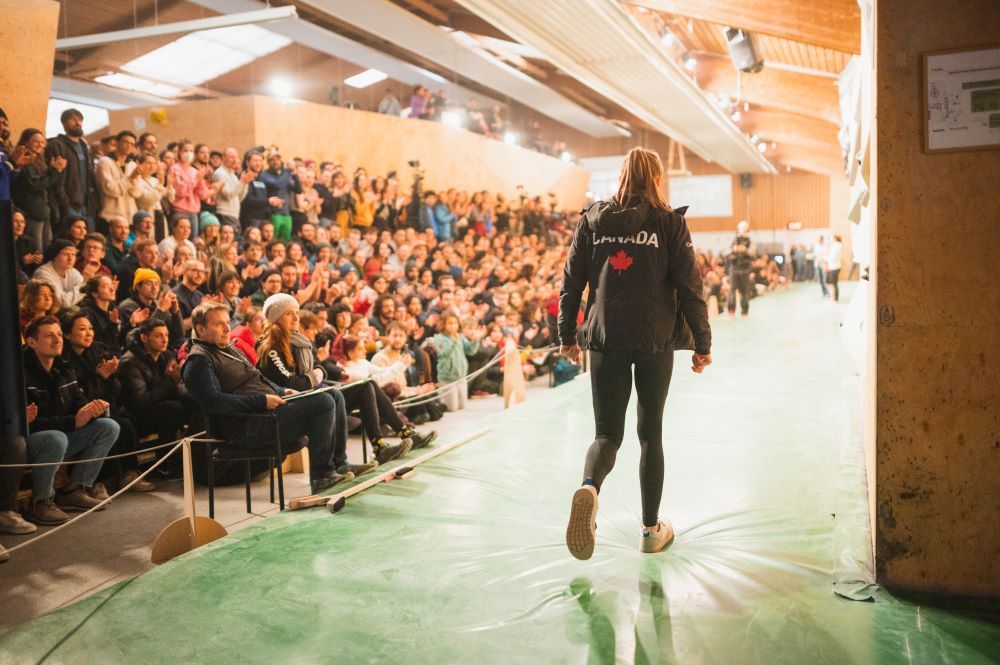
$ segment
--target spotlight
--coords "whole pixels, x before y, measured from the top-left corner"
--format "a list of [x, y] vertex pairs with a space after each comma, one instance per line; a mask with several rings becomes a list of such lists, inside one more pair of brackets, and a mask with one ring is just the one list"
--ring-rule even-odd
[[737, 123], [740, 121], [742, 116], [740, 111], [734, 111], [731, 116], [731, 120], [735, 123]]
[[279, 77], [271, 80], [269, 87], [273, 95], [284, 101], [288, 101], [292, 98], [293, 87], [291, 82], [287, 79]]
[[508, 145], [517, 145], [517, 136], [514, 132], [510, 131], [506, 131], [503, 135], [503, 142]]
[[761, 143], [757, 145], [759, 152], [764, 153], [766, 152], [767, 148], [767, 147], [766, 143]]
[[756, 134], [752, 134], [750, 137], [751, 142], [756, 145], [760, 140], [760, 137]]
[[687, 71], [692, 72], [697, 68], [697, 62], [693, 56], [687, 55], [684, 61], [684, 66]]
[[568, 163], [572, 161], [572, 155], [570, 152], [566, 151], [562, 151], [560, 155], [560, 159], [564, 162]]
[[675, 42], [675, 37], [672, 32], [666, 31], [661, 37], [661, 42], [664, 46], [669, 48], [673, 46]]

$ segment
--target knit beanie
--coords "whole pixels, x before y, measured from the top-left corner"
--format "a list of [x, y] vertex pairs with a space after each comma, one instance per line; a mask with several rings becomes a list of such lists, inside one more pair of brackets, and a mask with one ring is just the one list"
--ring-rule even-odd
[[268, 322], [274, 324], [283, 314], [291, 309], [298, 309], [299, 305], [296, 299], [291, 295], [282, 293], [278, 293], [268, 297], [264, 303], [262, 311]]
[[136, 224], [145, 218], [153, 216], [147, 211], [145, 210], [140, 210], [133, 214], [132, 219], [132, 225]]
[[200, 227], [215, 226], [220, 226], [220, 222], [218, 218], [213, 213], [206, 211], [200, 212], [199, 219]]
[[64, 249], [75, 246], [71, 241], [64, 239], [56, 239], [49, 245], [45, 249], [43, 256], [43, 262], [49, 262], [56, 258]]
[[161, 279], [158, 273], [154, 270], [146, 268], [137, 268], [134, 274], [132, 288], [135, 289], [141, 282], [154, 280], [159, 282]]

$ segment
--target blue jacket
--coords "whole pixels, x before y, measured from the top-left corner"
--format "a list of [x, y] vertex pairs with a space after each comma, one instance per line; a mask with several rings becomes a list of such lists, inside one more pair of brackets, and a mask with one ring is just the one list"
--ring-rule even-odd
[[270, 169], [266, 169], [259, 175], [259, 180], [265, 183], [268, 197], [276, 196], [282, 199], [284, 204], [279, 208], [271, 208], [271, 214], [290, 214], [290, 206], [293, 193], [301, 193], [301, 186], [297, 177], [290, 169], [283, 169], [277, 173]]
[[438, 202], [434, 207], [432, 222], [434, 230], [435, 236], [438, 240], [449, 240], [452, 236], [452, 224], [457, 220], [457, 216], [450, 210], [446, 204]]

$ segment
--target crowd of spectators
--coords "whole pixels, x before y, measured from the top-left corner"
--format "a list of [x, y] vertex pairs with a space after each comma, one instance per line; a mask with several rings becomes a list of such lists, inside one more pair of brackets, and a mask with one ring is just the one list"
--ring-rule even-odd
[[[575, 216], [558, 213], [554, 201], [526, 195], [448, 190], [413, 192], [393, 175], [370, 174], [363, 168], [284, 156], [276, 146], [240, 150], [182, 139], [163, 144], [155, 134], [123, 131], [92, 146], [83, 141], [82, 114], [71, 109], [62, 115], [63, 134], [47, 140], [42, 132], [29, 128], [2, 155], [11, 192], [30, 432], [20, 460], [32, 463], [133, 452], [153, 435], [163, 443], [203, 428], [207, 410], [291, 412], [290, 393], [332, 383], [363, 385], [315, 408], [331, 410], [329, 439], [310, 435], [311, 459], [323, 458], [311, 471], [314, 491], [372, 469], [371, 465], [348, 464], [343, 449], [348, 426], [364, 429], [382, 462], [425, 444], [434, 436], [414, 428], [464, 406], [468, 398], [498, 393], [503, 379], [499, 364], [466, 378], [493, 360], [508, 341], [534, 350], [519, 355], [529, 375], [546, 372], [556, 361], [551, 352], [559, 283]], [[67, 520], [67, 511], [92, 509], [114, 488], [136, 480], [142, 469], [134, 456], [117, 463], [74, 464], [67, 482], [56, 488], [49, 469], [31, 472], [32, 502], [22, 518], [13, 507], [21, 473], [0, 476], [0, 530], [18, 534]], [[138, 481], [133, 490], [154, 490], [156, 478]], [[19, 462], [9, 450], [0, 463]], [[234, 353], [246, 367], [230, 366]]]
[[477, 99], [469, 98], [464, 106], [452, 104], [443, 91], [432, 92], [426, 86], [416, 85], [413, 90], [407, 109], [403, 108], [401, 102], [391, 89], [386, 89], [377, 107], [377, 113], [441, 122], [449, 122], [470, 132], [498, 140], [512, 140], [527, 148], [553, 156], [562, 157], [566, 151], [566, 144], [561, 141], [551, 141], [544, 134], [541, 124], [537, 118], [530, 120], [519, 137], [513, 132], [501, 106], [496, 104], [489, 108], [481, 108]]

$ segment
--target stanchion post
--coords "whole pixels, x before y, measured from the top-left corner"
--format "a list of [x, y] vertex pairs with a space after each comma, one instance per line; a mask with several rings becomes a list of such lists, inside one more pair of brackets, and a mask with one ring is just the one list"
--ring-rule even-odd
[[512, 400], [516, 403], [522, 403], [526, 398], [525, 380], [519, 352], [514, 341], [507, 338], [504, 349], [504, 376], [503, 385], [504, 409], [509, 408]]

